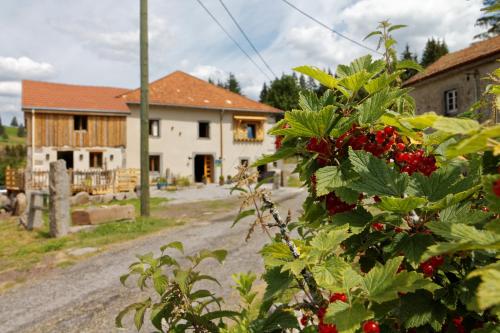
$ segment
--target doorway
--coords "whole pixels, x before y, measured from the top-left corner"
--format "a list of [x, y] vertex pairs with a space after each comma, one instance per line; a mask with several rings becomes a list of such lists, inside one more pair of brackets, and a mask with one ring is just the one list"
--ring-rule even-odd
[[195, 182], [202, 182], [205, 177], [207, 183], [211, 183], [214, 181], [213, 176], [214, 161], [212, 155], [195, 155], [194, 162], [194, 174]]
[[57, 154], [57, 160], [63, 159], [66, 163], [66, 168], [69, 169], [73, 169], [74, 166], [73, 161], [73, 151], [58, 151]]

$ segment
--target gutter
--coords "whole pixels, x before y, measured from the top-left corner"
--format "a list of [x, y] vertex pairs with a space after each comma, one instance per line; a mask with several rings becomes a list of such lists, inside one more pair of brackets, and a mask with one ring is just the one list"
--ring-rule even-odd
[[223, 167], [223, 159], [224, 155], [223, 150], [223, 121], [224, 109], [221, 109], [220, 112], [220, 154], [219, 160], [220, 158], [220, 164], [221, 176], [224, 176]]
[[93, 109], [79, 109], [57, 108], [49, 108], [45, 107], [25, 106], [27, 107], [22, 107], [22, 111], [31, 111], [36, 110], [40, 113], [44, 113], [63, 112], [67, 114], [74, 114], [72, 113], [80, 114], [82, 113], [87, 114], [97, 115], [120, 116], [124, 116], [132, 114], [130, 111], [107, 110]]
[[[276, 109], [275, 111], [270, 111], [272, 110], [267, 111], [263, 110], [248, 109], [238, 108], [231, 108], [223, 107], [225, 108], [218, 107], [202, 106], [198, 106], [179, 104], [174, 104], [154, 103], [149, 103], [149, 105], [158, 106], [171, 107], [175, 107], [195, 109], [219, 110], [223, 109], [226, 111], [249, 112], [259, 113], [274, 114], [284, 114], [284, 111]], [[130, 103], [130, 101], [126, 103], [128, 104], [139, 105], [140, 103], [135, 101]]]

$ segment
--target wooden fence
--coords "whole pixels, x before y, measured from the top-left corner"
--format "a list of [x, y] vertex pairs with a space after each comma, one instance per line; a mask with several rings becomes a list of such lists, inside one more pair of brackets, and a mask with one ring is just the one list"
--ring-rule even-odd
[[[139, 169], [116, 169], [114, 170], [68, 170], [68, 174], [70, 179], [70, 185], [73, 193], [85, 191], [91, 194], [100, 194], [133, 191], [139, 183]], [[28, 189], [41, 191], [48, 190], [49, 180], [49, 171], [35, 171], [30, 173], [31, 179], [26, 180], [25, 169], [14, 169], [7, 167], [5, 173], [6, 189], [10, 191], [24, 191]]]

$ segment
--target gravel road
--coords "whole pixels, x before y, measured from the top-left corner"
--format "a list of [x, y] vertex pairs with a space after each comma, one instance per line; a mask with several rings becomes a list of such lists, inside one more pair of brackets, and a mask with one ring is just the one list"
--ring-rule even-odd
[[[231, 288], [231, 274], [250, 270], [261, 274], [263, 267], [262, 260], [257, 253], [267, 240], [263, 233], [256, 231], [251, 240], [245, 244], [244, 240], [248, 226], [243, 220], [235, 228], [230, 228], [233, 216], [227, 215], [214, 217], [207, 221], [202, 221], [164, 230], [159, 234], [120, 244], [107, 251], [65, 269], [56, 269], [41, 278], [30, 281], [5, 293], [0, 296], [0, 333], [75, 332], [84, 333], [135, 332], [131, 320], [125, 320], [128, 329], [119, 330], [114, 327], [114, 317], [124, 306], [144, 298], [136, 289], [124, 288], [119, 282], [119, 276], [127, 272], [128, 265], [134, 261], [134, 255], [146, 253], [151, 251], [157, 253], [160, 246], [169, 242], [177, 240], [184, 242], [186, 254], [191, 254], [203, 248], [212, 249], [223, 248], [230, 251], [223, 267], [211, 262], [202, 267], [204, 272], [214, 275], [222, 283], [223, 289], [213, 288], [234, 303], [237, 299]], [[280, 203], [282, 214], [286, 216], [286, 210], [291, 209], [295, 217], [305, 196], [304, 192], [295, 191], [291, 194], [280, 193], [280, 197], [275, 197]], [[146, 326], [140, 332], [151, 332], [152, 328]]]

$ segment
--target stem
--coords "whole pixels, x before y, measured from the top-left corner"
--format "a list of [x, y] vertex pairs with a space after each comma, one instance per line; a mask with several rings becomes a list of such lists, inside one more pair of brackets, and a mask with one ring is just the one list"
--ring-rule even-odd
[[[300, 257], [298, 250], [295, 245], [291, 240], [286, 229], [286, 225], [283, 220], [279, 212], [276, 208], [275, 204], [264, 194], [262, 199], [264, 203], [264, 207], [268, 209], [278, 225], [283, 240], [290, 250], [294, 258], [297, 259]], [[313, 299], [314, 303], [318, 305], [323, 303], [323, 298], [319, 290], [316, 282], [311, 272], [305, 267], [301, 272], [305, 282], [307, 285]]]

